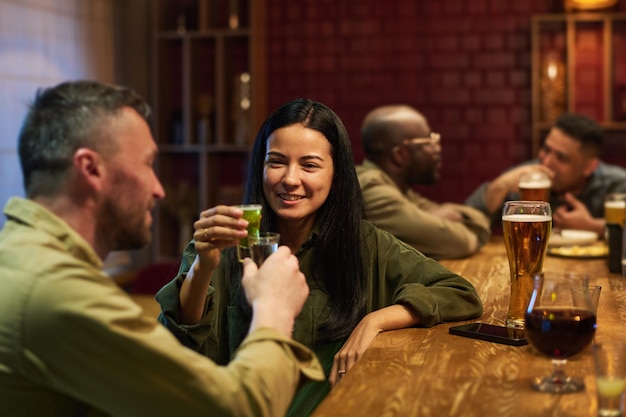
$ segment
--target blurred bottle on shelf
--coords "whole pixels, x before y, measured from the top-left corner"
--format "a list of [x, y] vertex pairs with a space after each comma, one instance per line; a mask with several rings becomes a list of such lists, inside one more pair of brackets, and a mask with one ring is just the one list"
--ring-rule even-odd
[[556, 53], [552, 52], [544, 57], [541, 68], [540, 83], [541, 83], [542, 109], [543, 121], [553, 121], [561, 114], [565, 111], [565, 104], [566, 94], [565, 89], [566, 85], [565, 66], [562, 59]]
[[213, 99], [211, 95], [207, 93], [203, 93], [198, 96], [196, 104], [197, 124], [197, 142], [200, 144], [207, 144], [213, 142], [213, 125], [212, 121], [213, 113]]
[[170, 144], [184, 144], [184, 138], [183, 119], [182, 110], [178, 109], [173, 112], [171, 117], [170, 124]]
[[228, 0], [229, 10], [229, 28], [232, 29], [238, 29], [240, 24], [239, 21], [239, 0]]
[[243, 72], [236, 75], [234, 81], [233, 119], [234, 125], [234, 142], [238, 145], [246, 145], [252, 141], [251, 134], [251, 77], [249, 72]]

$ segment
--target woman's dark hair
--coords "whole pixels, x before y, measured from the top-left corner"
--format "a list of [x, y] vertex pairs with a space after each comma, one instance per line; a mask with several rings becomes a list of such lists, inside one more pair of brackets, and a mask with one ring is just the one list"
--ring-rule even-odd
[[332, 146], [332, 155], [334, 167], [334, 174], [329, 194], [323, 205], [319, 208], [316, 219], [319, 234], [315, 242], [315, 251], [313, 279], [320, 283], [327, 291], [329, 296], [330, 318], [319, 328], [319, 338], [324, 341], [339, 340], [348, 336], [364, 315], [366, 304], [366, 282], [361, 237], [361, 224], [364, 214], [364, 203], [354, 165], [354, 161], [348, 134], [342, 121], [330, 108], [318, 102], [301, 98], [284, 104], [273, 112], [261, 127], [254, 144], [249, 165], [244, 198], [244, 203], [260, 202], [264, 206], [261, 228], [265, 230], [277, 230], [278, 217], [269, 205], [263, 193], [263, 173], [268, 139], [273, 132], [280, 128], [300, 123], [305, 127], [322, 133]]

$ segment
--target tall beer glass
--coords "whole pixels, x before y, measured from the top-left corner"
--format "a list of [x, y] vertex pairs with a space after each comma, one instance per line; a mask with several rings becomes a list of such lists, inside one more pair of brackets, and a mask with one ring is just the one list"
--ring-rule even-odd
[[626, 194], [618, 193], [606, 194], [604, 205], [605, 231], [605, 238], [608, 248], [608, 252], [607, 263], [609, 268], [609, 272], [613, 272], [617, 273], [622, 272], [622, 252], [623, 254], [622, 244], [624, 225], [626, 214]]
[[549, 177], [545, 172], [539, 171], [527, 173], [521, 175], [519, 181], [518, 185], [520, 197], [520, 200], [531, 201], [544, 201], [548, 202], [550, 197], [551, 181]]
[[604, 205], [605, 215], [604, 213], [606, 224], [615, 224], [623, 226], [625, 221], [626, 199], [626, 194], [620, 193], [612, 193], [606, 195]]
[[507, 201], [504, 206], [502, 216], [503, 232], [510, 269], [511, 285], [509, 308], [506, 321], [507, 327], [524, 330], [525, 326], [525, 312], [530, 300], [534, 284], [534, 276], [542, 270], [548, 242], [550, 237], [552, 221], [550, 204], [546, 202], [532, 201]]

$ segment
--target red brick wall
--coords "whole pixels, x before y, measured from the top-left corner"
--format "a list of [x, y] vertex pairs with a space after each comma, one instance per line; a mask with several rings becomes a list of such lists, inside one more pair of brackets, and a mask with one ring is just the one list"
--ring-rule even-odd
[[373, 107], [389, 103], [408, 103], [425, 113], [433, 130], [442, 133], [444, 158], [441, 179], [436, 186], [419, 190], [433, 198], [461, 202], [482, 182], [493, 177], [506, 168], [531, 156], [531, 94], [530, 19], [533, 14], [557, 11], [556, 1], [542, 0], [292, 0], [268, 0], [268, 107], [272, 109], [294, 97], [310, 97], [332, 107], [343, 120], [351, 136], [356, 162], [363, 160], [359, 132], [362, 117]]

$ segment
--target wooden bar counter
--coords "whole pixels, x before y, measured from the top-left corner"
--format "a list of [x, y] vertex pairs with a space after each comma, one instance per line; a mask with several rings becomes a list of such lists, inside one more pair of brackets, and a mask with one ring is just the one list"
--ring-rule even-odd
[[[413, 328], [380, 333], [365, 354], [335, 387], [328, 396], [313, 413], [313, 417], [370, 416], [383, 417], [402, 416], [429, 417], [456, 416], [471, 417], [497, 416], [502, 417], [537, 416], [596, 416], [596, 387], [590, 348], [570, 359], [566, 366], [566, 373], [585, 379], [585, 391], [567, 394], [553, 394], [537, 392], [530, 385], [531, 378], [549, 373], [551, 369], [550, 359], [539, 354], [529, 345], [516, 347], [448, 334], [448, 328], [465, 322], [442, 323], [429, 329]], [[502, 325], [506, 318], [510, 288], [508, 263], [504, 243], [501, 236], [494, 236], [480, 252], [466, 259], [442, 261], [444, 265], [472, 282], [479, 292], [484, 305], [484, 311], [480, 319], [469, 320]], [[542, 269], [586, 273], [590, 276], [590, 284], [602, 285], [598, 311], [596, 341], [625, 338], [626, 324], [626, 279], [617, 274], [609, 274], [605, 259], [576, 259], [547, 256]]]

